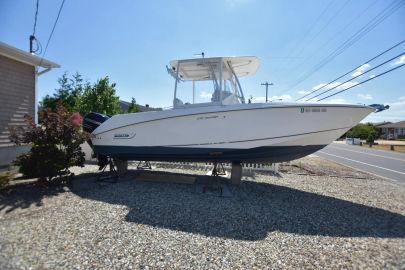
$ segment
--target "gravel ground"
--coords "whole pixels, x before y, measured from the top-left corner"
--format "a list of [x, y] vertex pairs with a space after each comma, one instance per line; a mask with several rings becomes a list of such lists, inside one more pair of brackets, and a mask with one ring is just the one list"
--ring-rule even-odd
[[[367, 175], [315, 157], [308, 157], [284, 166], [279, 175], [256, 173], [244, 177], [241, 187], [229, 187], [233, 196], [229, 198], [219, 197], [212, 193], [206, 194], [197, 193], [194, 185], [144, 182], [134, 181], [133, 174], [116, 184], [95, 182], [96, 166], [88, 165], [84, 168], [74, 168], [78, 175], [70, 186], [58, 188], [41, 188], [30, 185], [16, 187], [0, 195], [0, 269], [110, 269], [193, 268], [197, 269], [218, 268], [246, 269], [255, 268], [405, 268], [405, 186]], [[165, 171], [204, 175], [204, 171], [174, 167]]]

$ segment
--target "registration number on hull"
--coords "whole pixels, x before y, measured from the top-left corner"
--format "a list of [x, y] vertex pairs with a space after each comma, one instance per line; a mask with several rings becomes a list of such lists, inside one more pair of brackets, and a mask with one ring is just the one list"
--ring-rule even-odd
[[317, 112], [327, 112], [327, 109], [325, 108], [321, 108], [317, 107], [313, 108], [309, 108], [301, 107], [300, 110], [301, 113]]

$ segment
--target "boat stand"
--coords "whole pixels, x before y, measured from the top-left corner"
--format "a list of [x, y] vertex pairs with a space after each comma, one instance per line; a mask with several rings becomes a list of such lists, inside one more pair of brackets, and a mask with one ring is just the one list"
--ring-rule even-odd
[[139, 161], [138, 166], [137, 164], [137, 169], [140, 170], [152, 170], [152, 167], [149, 161]]
[[201, 177], [199, 183], [196, 184], [196, 192], [201, 193], [207, 194], [216, 195], [220, 197], [233, 197], [228, 187], [224, 182], [222, 176], [227, 174], [222, 163], [214, 161], [214, 166], [210, 174], [206, 176]]
[[214, 164], [214, 166], [211, 173], [212, 176], [217, 176], [226, 175], [226, 172], [224, 168], [223, 163], [215, 161]]
[[[103, 165], [100, 168], [101, 171], [97, 178], [96, 182], [101, 182], [116, 183], [119, 177], [118, 171], [117, 171], [115, 163], [113, 158], [109, 157], [107, 157], [107, 162]], [[108, 172], [106, 172], [107, 167], [109, 167], [110, 171]]]

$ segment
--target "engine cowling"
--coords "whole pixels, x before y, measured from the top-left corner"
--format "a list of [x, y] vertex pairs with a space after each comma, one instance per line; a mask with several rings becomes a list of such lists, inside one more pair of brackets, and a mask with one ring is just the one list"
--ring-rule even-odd
[[91, 133], [99, 126], [104, 122], [110, 118], [110, 116], [99, 113], [93, 112], [89, 112], [91, 113], [86, 114], [83, 119], [83, 130], [89, 133]]

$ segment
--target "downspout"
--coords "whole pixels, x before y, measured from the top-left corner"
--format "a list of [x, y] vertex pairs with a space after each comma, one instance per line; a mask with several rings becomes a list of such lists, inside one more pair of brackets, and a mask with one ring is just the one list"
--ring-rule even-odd
[[37, 71], [38, 76], [42, 75], [46, 73], [51, 70], [51, 68], [47, 68], [45, 69], [40, 72]]
[[51, 68], [47, 68], [42, 70], [43, 71], [38, 72], [38, 66], [35, 66], [35, 84], [34, 88], [35, 94], [35, 98], [34, 115], [35, 115], [34, 118], [35, 124], [38, 124], [38, 88], [38, 76], [40, 76], [46, 73], [51, 70]]
[[34, 88], [35, 96], [34, 117], [35, 124], [38, 124], [38, 91], [38, 77], [40, 74], [38, 72], [38, 68], [39, 67], [35, 66], [35, 84]]

